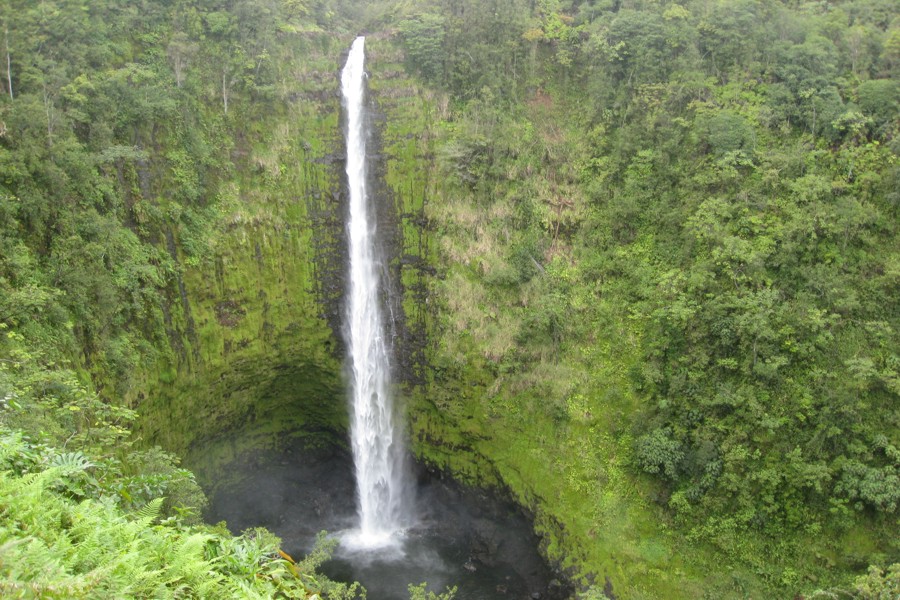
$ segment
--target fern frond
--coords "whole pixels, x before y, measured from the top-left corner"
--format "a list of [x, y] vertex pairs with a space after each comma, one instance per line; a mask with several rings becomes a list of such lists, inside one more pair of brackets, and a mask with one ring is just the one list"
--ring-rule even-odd
[[134, 513], [135, 517], [135, 523], [143, 528], [149, 526], [154, 520], [158, 518], [164, 499], [165, 498], [160, 497], [152, 500]]
[[75, 473], [84, 471], [96, 465], [92, 462], [80, 451], [57, 454], [51, 457], [48, 462], [48, 466], [59, 468], [63, 475], [70, 475]]
[[21, 434], [17, 432], [8, 433], [4, 431], [0, 438], [0, 465], [6, 465], [21, 452], [24, 445]]
[[203, 574], [207, 571], [209, 566], [203, 555], [203, 549], [210, 536], [202, 534], [193, 534], [183, 540], [173, 548], [171, 553], [167, 560], [168, 571], [174, 576], [172, 581], [181, 580], [189, 580], [202, 578]]

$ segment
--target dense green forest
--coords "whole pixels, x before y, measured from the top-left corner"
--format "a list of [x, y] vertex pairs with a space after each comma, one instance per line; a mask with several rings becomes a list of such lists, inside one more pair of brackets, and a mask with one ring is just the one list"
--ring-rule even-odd
[[[891, 598], [900, 593], [900, 237], [900, 15], [892, 0], [802, 1], [449, 0], [352, 3], [340, 0], [4, 1], [0, 7], [0, 590], [3, 597], [357, 597], [359, 589], [315, 574], [329, 544], [299, 563], [280, 553], [277, 538], [260, 529], [237, 536], [201, 522], [205, 494], [178, 455], [203, 453], [204, 430], [226, 429], [247, 416], [242, 397], [222, 390], [253, 369], [257, 388], [304, 395], [304, 410], [289, 417], [298, 429], [315, 419], [340, 433], [343, 419], [307, 398], [342, 404], [338, 347], [328, 316], [327, 204], [341, 186], [328, 156], [341, 153], [336, 81], [342, 55], [357, 32], [370, 34], [370, 92], [383, 113], [384, 186], [401, 207], [403, 308], [409, 328], [423, 334], [403, 383], [414, 451], [422, 460], [465, 481], [504, 490], [532, 513], [548, 559], [564, 569], [584, 598], [754, 597]], [[288, 385], [264, 366], [275, 358], [299, 367]], [[257, 442], [275, 437], [262, 422], [267, 409], [256, 405]]]
[[[530, 479], [521, 492], [545, 498], [550, 530], [563, 521], [580, 548], [613, 547], [585, 555], [615, 573], [615, 555], [623, 553], [663, 572], [679, 568], [645, 537], [685, 534], [684, 553], [709, 544], [774, 585], [803, 589], [837, 567], [897, 561], [898, 474], [897, 332], [898, 114], [897, 15], [889, 3], [655, 2], [572, 4], [547, 1], [529, 11], [526, 3], [440, 4], [399, 24], [410, 67], [449, 97], [448, 117], [436, 127], [438, 162], [451, 183], [440, 182], [432, 205], [447, 277], [438, 287], [446, 304], [435, 368], [436, 381], [482, 382], [483, 392], [450, 387], [440, 408], [488, 440], [474, 444], [485, 454], [502, 456], [504, 480]], [[650, 502], [649, 513], [667, 524], [646, 528], [647, 512], [634, 506]], [[732, 589], [750, 588], [735, 571]], [[551, 469], [540, 464], [540, 455], [553, 456]]]
[[[314, 572], [334, 544], [323, 539], [320, 549], [298, 562], [280, 551], [278, 538], [261, 529], [234, 538], [224, 527], [203, 525], [199, 518], [206, 500], [192, 473], [179, 467], [179, 458], [132, 435], [143, 405], [134, 399], [142, 366], [161, 365], [152, 375], [169, 382], [185, 354], [174, 331], [195, 330], [172, 315], [173, 298], [187, 300], [182, 272], [212, 256], [220, 232], [241, 215], [229, 209], [236, 174], [247, 171], [238, 142], [259, 135], [261, 115], [279, 109], [293, 88], [278, 87], [279, 79], [291, 77], [294, 60], [273, 53], [317, 43], [318, 19], [303, 4], [116, 2], [12, 2], [0, 4], [4, 41], [4, 80], [0, 114], [0, 466], [0, 594], [5, 598], [257, 598], [358, 597], [358, 586], [331, 582]], [[284, 61], [289, 72], [279, 72], [275, 59]]]

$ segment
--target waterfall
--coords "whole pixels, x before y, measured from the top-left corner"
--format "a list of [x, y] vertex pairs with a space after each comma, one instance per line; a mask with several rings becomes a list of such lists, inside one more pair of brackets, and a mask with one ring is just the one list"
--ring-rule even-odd
[[354, 41], [341, 76], [342, 97], [347, 118], [346, 135], [346, 169], [349, 191], [349, 279], [345, 329], [351, 377], [351, 439], [355, 465], [360, 523], [354, 537], [356, 545], [372, 547], [383, 545], [402, 528], [406, 510], [404, 471], [404, 452], [400, 431], [396, 428], [390, 388], [390, 368], [385, 326], [380, 299], [380, 266], [376, 252], [374, 219], [368, 214], [367, 164], [366, 149], [368, 128], [365, 106], [364, 36]]

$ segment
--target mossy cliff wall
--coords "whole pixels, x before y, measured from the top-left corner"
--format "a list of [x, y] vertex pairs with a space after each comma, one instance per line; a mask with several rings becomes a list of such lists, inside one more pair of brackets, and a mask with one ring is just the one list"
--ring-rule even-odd
[[166, 232], [168, 250], [177, 266], [177, 281], [169, 287], [164, 313], [169, 347], [155, 364], [146, 364], [133, 376], [130, 394], [141, 415], [140, 436], [144, 444], [157, 444], [180, 454], [208, 487], [219, 481], [219, 466], [256, 450], [277, 448], [288, 438], [302, 437], [310, 445], [344, 443], [346, 412], [337, 322], [343, 283], [343, 212], [340, 104], [336, 91], [343, 39], [322, 35], [317, 50], [297, 59], [298, 78], [290, 84], [296, 89], [272, 111], [234, 127], [240, 132], [230, 150], [234, 168], [219, 182], [215, 200], [218, 213], [207, 251], [198, 259], [187, 259], [178, 233]]
[[[178, 266], [178, 277], [169, 290], [165, 310], [169, 351], [133, 375], [130, 394], [141, 413], [140, 435], [144, 444], [158, 444], [183, 456], [208, 490], [228, 479], [220, 467], [234, 460], [251, 460], [260, 451], [282, 448], [288, 440], [314, 447], [346, 444], [347, 410], [340, 329], [346, 269], [344, 153], [338, 75], [351, 40], [334, 37], [326, 49], [298, 68], [305, 74], [288, 104], [266, 116], [233, 147], [234, 173], [220, 184], [217, 200], [220, 215], [210, 250], [200, 261], [186, 260], [178, 236], [167, 230], [168, 250]], [[424, 211], [429, 174], [420, 168], [420, 158], [427, 155], [422, 139], [429, 102], [414, 93], [391, 42], [369, 37], [368, 65], [378, 73], [370, 79], [370, 105], [373, 127], [370, 150], [371, 174], [378, 235], [389, 275], [384, 289], [395, 353], [395, 376], [409, 391], [426, 380], [426, 330], [430, 312], [426, 291], [428, 278], [435, 273], [434, 255]]]

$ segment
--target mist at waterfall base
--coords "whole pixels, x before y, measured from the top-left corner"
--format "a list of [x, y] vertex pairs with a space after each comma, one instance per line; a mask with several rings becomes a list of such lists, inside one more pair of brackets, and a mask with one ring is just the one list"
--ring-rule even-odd
[[[358, 581], [367, 588], [369, 600], [408, 600], [407, 584], [427, 582], [431, 591], [443, 591], [446, 586], [458, 586], [457, 600], [531, 599], [560, 600], [569, 596], [538, 552], [540, 541], [533, 533], [528, 520], [515, 505], [483, 491], [467, 488], [413, 464], [413, 480], [417, 501], [412, 523], [394, 547], [353, 552], [339, 545], [333, 559], [320, 570], [337, 581]], [[358, 527], [353, 459], [345, 448], [309, 449], [299, 440], [281, 453], [257, 452], [222, 468], [235, 483], [222, 487], [210, 495], [209, 522], [225, 520], [234, 534], [253, 527], [266, 527], [282, 538], [284, 551], [298, 558], [312, 550], [318, 532], [325, 530], [340, 540], [344, 532]]]

